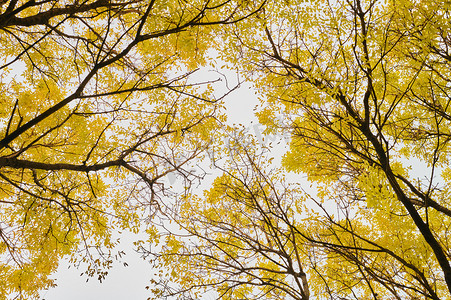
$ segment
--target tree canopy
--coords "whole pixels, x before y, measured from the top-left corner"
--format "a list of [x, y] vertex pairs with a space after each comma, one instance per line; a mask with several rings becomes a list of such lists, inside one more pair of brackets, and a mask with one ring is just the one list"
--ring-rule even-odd
[[[205, 194], [188, 196], [175, 217], [183, 234], [167, 231], [163, 249], [152, 257], [162, 265], [178, 268], [176, 274], [169, 274], [156, 285], [156, 290], [164, 294], [196, 299], [197, 294], [209, 289], [222, 299], [445, 299], [450, 297], [451, 281], [449, 228], [451, 215], [449, 198], [450, 110], [450, 49], [449, 3], [440, 1], [355, 1], [268, 1], [262, 11], [231, 28], [224, 28], [224, 38], [228, 46], [222, 57], [237, 66], [252, 79], [261, 96], [261, 105], [258, 116], [269, 132], [287, 132], [291, 134], [290, 150], [283, 156], [282, 171], [271, 170], [258, 155], [250, 153], [255, 144], [236, 146], [232, 151], [224, 149], [229, 162], [217, 162], [224, 173]], [[315, 191], [281, 184], [287, 172], [302, 173], [319, 188]]]
[[54, 284], [47, 276], [55, 271], [62, 256], [73, 255], [73, 260], [88, 262], [88, 274], [102, 278], [113, 254], [111, 250], [115, 243], [110, 234], [123, 230], [137, 231], [145, 217], [151, 216], [157, 209], [159, 198], [166, 197], [168, 187], [164, 180], [168, 173], [175, 172], [189, 183], [203, 174], [188, 172], [185, 166], [201, 155], [212, 139], [222, 119], [220, 97], [211, 89], [214, 81], [201, 83], [190, 80], [190, 75], [207, 62], [206, 50], [215, 43], [213, 29], [220, 24], [232, 24], [258, 10], [259, 6], [247, 1], [89, 1], [24, 1], [13, 0], [0, 2], [1, 55], [0, 146], [0, 282], [0, 299], [38, 297], [37, 292]]
[[[89, 263], [87, 273], [103, 279], [115, 244], [111, 234], [125, 229], [133, 231], [146, 230], [152, 248], [138, 242], [139, 249], [161, 272], [148, 284], [151, 298], [198, 299], [206, 293], [222, 299], [443, 299], [451, 297], [450, 234], [451, 208], [450, 195], [451, 47], [450, 3], [436, 0], [238, 1], [23, 1], [3, 2], [0, 17], [2, 51], [0, 127], [0, 281], [0, 297], [35, 298], [39, 290], [53, 286], [49, 276], [64, 256]], [[223, 100], [215, 92], [213, 82], [193, 82], [189, 77], [197, 68], [213, 62], [212, 52], [254, 84], [261, 100], [257, 115], [269, 134], [290, 133], [290, 150], [283, 156], [281, 167], [271, 164], [271, 151], [241, 131], [224, 125]], [[205, 157], [211, 152], [213, 167], [222, 172], [204, 194], [189, 187], [201, 174], [188, 167]], [[172, 171], [185, 179], [185, 187], [172, 202], [169, 198], [170, 188], [163, 178]], [[304, 174], [316, 189], [286, 183], [289, 173]]]

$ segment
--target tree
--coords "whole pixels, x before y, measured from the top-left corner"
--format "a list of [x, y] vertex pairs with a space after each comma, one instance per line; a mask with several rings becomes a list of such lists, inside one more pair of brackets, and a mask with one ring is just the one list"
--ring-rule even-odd
[[215, 80], [195, 84], [189, 76], [208, 61], [206, 50], [215, 42], [212, 30], [218, 25], [232, 24], [247, 17], [260, 8], [261, 4], [250, 1], [108, 1], [104, 0], [62, 1], [1, 1], [0, 22], [2, 51], [0, 117], [0, 216], [0, 299], [37, 297], [37, 292], [54, 284], [47, 276], [55, 271], [62, 256], [72, 255], [74, 260], [88, 262], [88, 274], [103, 278], [114, 254], [110, 251], [116, 243], [110, 234], [125, 229], [137, 232], [145, 217], [154, 214], [162, 197], [168, 197], [165, 175], [175, 171], [189, 183], [203, 174], [190, 172], [185, 167], [201, 155], [210, 142], [222, 117], [220, 98], [211, 90]]
[[[450, 171], [449, 165], [450, 117], [450, 46], [449, 3], [438, 1], [280, 1], [268, 2], [263, 11], [226, 31], [225, 40], [231, 45], [222, 56], [242, 67], [244, 72], [251, 75], [262, 96], [262, 108], [258, 114], [261, 122], [268, 126], [268, 132], [289, 131], [292, 136], [290, 151], [282, 158], [285, 171], [304, 173], [319, 186], [317, 195], [292, 197], [283, 189], [272, 188], [282, 175], [261, 175], [260, 171], [247, 172], [248, 168], [254, 170], [255, 158], [247, 159], [246, 164], [225, 169], [225, 173], [204, 197], [205, 209], [200, 209], [199, 216], [186, 216], [181, 213], [178, 221], [187, 232], [201, 239], [192, 246], [169, 235], [165, 251], [159, 254], [165, 264], [171, 263], [167, 257], [179, 257], [176, 262], [190, 265], [192, 283], [178, 280], [174, 294], [199, 286], [211, 286], [224, 298], [254, 299], [257, 295], [262, 298], [295, 299], [446, 299], [451, 295], [451, 275], [449, 245], [450, 205], [449, 201]], [[412, 164], [421, 165], [421, 175], [415, 174]], [[305, 205], [312, 201], [316, 204], [316, 210]], [[268, 271], [262, 270], [265, 262], [269, 264]], [[195, 197], [186, 203], [198, 203]]]
[[209, 292], [221, 299], [309, 299], [309, 286], [304, 268], [307, 256], [302, 248], [305, 241], [298, 233], [298, 228], [302, 226], [297, 217], [302, 210], [302, 194], [294, 187], [280, 181], [282, 170], [272, 169], [269, 175], [264, 169], [270, 166], [266, 148], [259, 150], [254, 139], [245, 144], [246, 134], [241, 130], [234, 135], [222, 154], [228, 154], [223, 168], [218, 162], [217, 167], [224, 173], [215, 179], [210, 190], [201, 197], [193, 195], [187, 197], [179, 211], [169, 211], [168, 215], [172, 214], [170, 221], [175, 221], [178, 227], [171, 226], [155, 229], [163, 234], [162, 249], [140, 249], [155, 263], [154, 267], [169, 271], [160, 274], [160, 280], [152, 279], [154, 300], [172, 296], [182, 299], [199, 299], [202, 293]]

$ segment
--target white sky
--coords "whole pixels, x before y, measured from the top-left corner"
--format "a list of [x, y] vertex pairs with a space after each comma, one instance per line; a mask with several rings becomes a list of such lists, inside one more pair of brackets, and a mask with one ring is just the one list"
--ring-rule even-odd
[[62, 262], [58, 271], [53, 277], [57, 279], [56, 281], [57, 287], [41, 293], [41, 298], [48, 300], [58, 300], [62, 299], [69, 300], [81, 299], [88, 300], [111, 299], [109, 300], [122, 299], [147, 299], [150, 295], [145, 286], [149, 285], [149, 281], [152, 275], [152, 270], [149, 263], [140, 258], [138, 254], [133, 251], [130, 240], [126, 241], [127, 235], [122, 240], [122, 248], [128, 252], [124, 259], [128, 265], [127, 267], [119, 263], [115, 263], [105, 280], [101, 283], [95, 278], [91, 278], [86, 282], [87, 276], [80, 276], [82, 269], [78, 270], [74, 267], [68, 268], [68, 263]]

